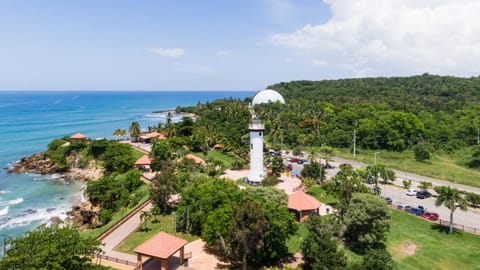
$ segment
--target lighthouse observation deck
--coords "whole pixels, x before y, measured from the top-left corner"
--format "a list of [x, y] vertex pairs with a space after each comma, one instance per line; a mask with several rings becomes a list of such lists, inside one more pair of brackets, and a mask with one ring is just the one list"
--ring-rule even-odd
[[260, 119], [253, 119], [251, 124], [249, 126], [249, 130], [254, 131], [263, 131], [265, 129], [263, 124], [261, 123]]

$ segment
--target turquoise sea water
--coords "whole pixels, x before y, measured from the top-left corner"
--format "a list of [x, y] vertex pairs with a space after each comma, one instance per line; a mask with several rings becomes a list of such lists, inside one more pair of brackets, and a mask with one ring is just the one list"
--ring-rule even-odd
[[218, 98], [242, 98], [253, 95], [254, 91], [233, 91], [145, 92], [91, 92], [65, 91], [63, 92], [0, 92], [0, 237], [7, 236], [16, 237], [56, 216], [63, 218], [73, 203], [78, 203], [82, 198], [81, 193], [84, 183], [68, 183], [62, 180], [59, 175], [47, 175], [49, 176], [23, 174], [19, 175], [7, 174], [6, 168], [12, 163], [32, 153], [45, 150], [47, 145], [52, 139], [71, 135], [80, 131], [91, 138], [112, 138], [111, 133], [118, 128], [127, 129], [132, 121], [138, 121], [143, 129], [150, 125], [166, 122], [165, 117], [151, 112], [159, 110], [172, 109], [179, 105], [194, 105], [198, 102], [212, 101]]

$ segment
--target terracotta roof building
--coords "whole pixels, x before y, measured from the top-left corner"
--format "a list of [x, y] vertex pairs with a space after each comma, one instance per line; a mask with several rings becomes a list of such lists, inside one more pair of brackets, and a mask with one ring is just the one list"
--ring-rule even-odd
[[151, 159], [146, 155], [145, 155], [141, 157], [135, 162], [135, 167], [136, 167], [143, 170], [147, 171], [151, 171], [151, 166], [150, 168], [151, 163]]
[[87, 136], [81, 133], [77, 133], [73, 135], [69, 138], [71, 139], [74, 140], [84, 140], [88, 137]]
[[177, 162], [178, 162], [184, 159], [189, 159], [193, 160], [196, 164], [203, 164], [205, 161], [201, 158], [190, 153], [184, 156], [184, 157], [177, 160]]
[[141, 269], [142, 261], [142, 256], [147, 256], [156, 259], [161, 260], [161, 270], [168, 270], [168, 259], [178, 251], [180, 251], [180, 265], [184, 264], [184, 246], [189, 242], [185, 240], [169, 234], [165, 232], [160, 232], [139, 246], [134, 250], [137, 255], [137, 269]]
[[304, 221], [309, 215], [314, 214], [318, 215], [321, 204], [318, 200], [311, 196], [307, 194], [303, 190], [299, 190], [289, 195], [288, 202], [288, 209], [296, 212], [298, 221]]
[[153, 132], [146, 133], [140, 136], [139, 139], [142, 142], [150, 143], [152, 139], [156, 138], [161, 140], [166, 139], [166, 136], [163, 134], [155, 131]]

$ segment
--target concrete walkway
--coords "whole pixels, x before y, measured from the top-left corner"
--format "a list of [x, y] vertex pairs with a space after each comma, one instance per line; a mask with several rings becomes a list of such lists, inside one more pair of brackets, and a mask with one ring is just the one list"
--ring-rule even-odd
[[105, 251], [104, 255], [122, 259], [127, 260], [132, 262], [136, 262], [136, 256], [129, 254], [116, 251], [113, 250], [116, 246], [130, 234], [135, 231], [138, 226], [141, 224], [140, 217], [142, 211], [149, 211], [153, 205], [150, 203], [143, 208], [124, 223], [101, 241], [105, 245], [101, 248]]

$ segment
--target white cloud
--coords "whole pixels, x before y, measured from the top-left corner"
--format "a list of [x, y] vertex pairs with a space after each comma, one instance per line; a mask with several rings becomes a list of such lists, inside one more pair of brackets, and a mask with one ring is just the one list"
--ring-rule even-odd
[[318, 65], [322, 66], [327, 64], [328, 63], [324, 60], [318, 59], [313, 59], [312, 62], [313, 65]]
[[153, 53], [158, 54], [162, 56], [173, 58], [177, 58], [182, 56], [185, 55], [185, 50], [181, 48], [148, 48], [147, 51]]
[[269, 41], [274, 45], [291, 49], [310, 58], [312, 64], [331, 63], [344, 70], [350, 75], [361, 76], [417, 74], [425, 72], [466, 76], [480, 75], [480, 17], [477, 13], [480, 9], [480, 1], [476, 0], [381, 0], [324, 0], [331, 8], [332, 17], [326, 23], [318, 25], [307, 25], [290, 33], [278, 33], [269, 37]]
[[217, 51], [216, 54], [220, 56], [224, 56], [229, 55], [233, 52], [226, 50], [219, 50], [221, 51]]

